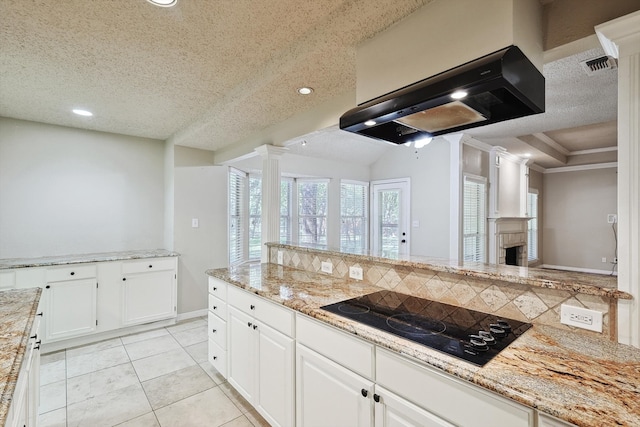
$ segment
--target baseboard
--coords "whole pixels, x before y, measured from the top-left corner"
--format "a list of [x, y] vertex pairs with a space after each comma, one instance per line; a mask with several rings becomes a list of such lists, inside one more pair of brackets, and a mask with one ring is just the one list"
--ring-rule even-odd
[[208, 312], [208, 309], [200, 309], [202, 310], [197, 310], [189, 312], [183, 313], [179, 313], [176, 318], [177, 322], [193, 318], [207, 316]]
[[106, 340], [146, 331], [163, 327], [175, 325], [177, 321], [177, 318], [170, 318], [172, 319], [163, 320], [145, 324], [128, 327], [120, 328], [112, 330], [88, 335], [80, 337], [63, 340], [50, 343], [42, 343], [42, 354], [52, 353], [53, 352]]
[[555, 270], [578, 272], [593, 274], [608, 275], [617, 276], [617, 271], [612, 272], [611, 270], [606, 270], [592, 269], [563, 266], [543, 264], [535, 268], [551, 269]]

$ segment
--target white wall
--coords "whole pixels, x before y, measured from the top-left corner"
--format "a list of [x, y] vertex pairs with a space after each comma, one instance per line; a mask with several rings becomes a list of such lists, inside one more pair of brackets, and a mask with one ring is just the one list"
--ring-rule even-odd
[[499, 174], [498, 201], [498, 209], [500, 217], [519, 217], [523, 215], [520, 204], [521, 182], [521, 164], [501, 156], [500, 163]]
[[[208, 269], [228, 266], [227, 233], [227, 166], [213, 166], [213, 152], [176, 146], [175, 155], [174, 186], [175, 190], [174, 219], [174, 248], [179, 254], [179, 269], [178, 310], [179, 314], [206, 309], [208, 288], [205, 272]], [[192, 228], [192, 218], [198, 218], [199, 228]]]
[[419, 255], [449, 258], [450, 196], [450, 166], [449, 162], [450, 150], [449, 144], [444, 138], [436, 138], [428, 145], [418, 150], [403, 146], [398, 146], [389, 151], [371, 166], [371, 180], [409, 177], [411, 181], [411, 215], [410, 222], [419, 221], [420, 226], [416, 228], [412, 227], [410, 233], [411, 255]]
[[0, 118], [0, 258], [26, 257], [157, 248], [164, 247], [164, 142], [156, 140], [83, 130], [4, 118]]
[[615, 241], [611, 225], [607, 223], [607, 213], [617, 213], [617, 168], [555, 173], [547, 173], [543, 175], [544, 202], [542, 210], [543, 224], [543, 263], [549, 265], [565, 266], [601, 270], [611, 270], [612, 265], [601, 261], [602, 257], [606, 257], [608, 262], [614, 257]]

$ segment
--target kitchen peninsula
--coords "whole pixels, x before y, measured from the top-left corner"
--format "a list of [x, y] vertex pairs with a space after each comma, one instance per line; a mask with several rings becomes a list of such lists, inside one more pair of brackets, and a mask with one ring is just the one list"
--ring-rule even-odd
[[[507, 267], [462, 267], [416, 259], [388, 260], [274, 243], [270, 245], [270, 264], [248, 264], [233, 268], [209, 270], [208, 275], [230, 285], [230, 289], [237, 287], [295, 312], [298, 326], [315, 321], [336, 328], [358, 341], [373, 345], [378, 361], [399, 355], [428, 368], [434, 367], [457, 379], [462, 379], [504, 397], [537, 410], [538, 425], [554, 426], [551, 416], [579, 426], [625, 425], [640, 425], [640, 350], [613, 342], [610, 329], [599, 334], [574, 330], [559, 324], [554, 302], [573, 299], [591, 304], [600, 299], [613, 300], [631, 297], [614, 289], [615, 279], [596, 275], [590, 279], [572, 273], [550, 272]], [[517, 315], [534, 325], [486, 365], [479, 367], [448, 355], [321, 309], [325, 305], [391, 288], [395, 291], [435, 299], [434, 292], [439, 292], [443, 299], [451, 302], [452, 295], [457, 295], [458, 305], [478, 308], [479, 300], [485, 299], [486, 307], [504, 317], [513, 318]], [[355, 264], [365, 267], [364, 281], [348, 279], [348, 267]], [[331, 259], [334, 275], [320, 273], [320, 263]], [[464, 294], [469, 298], [466, 305], [460, 301]], [[278, 251], [280, 255], [284, 265], [278, 265]], [[430, 278], [420, 284], [416, 278]], [[544, 309], [535, 299], [544, 300]], [[506, 298], [497, 303], [500, 293]], [[430, 394], [427, 387], [420, 394]], [[387, 269], [380, 269], [380, 264], [385, 264]]]

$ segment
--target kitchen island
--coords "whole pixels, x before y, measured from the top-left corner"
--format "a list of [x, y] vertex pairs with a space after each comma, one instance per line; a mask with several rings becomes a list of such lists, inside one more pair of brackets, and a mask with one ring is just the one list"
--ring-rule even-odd
[[387, 349], [443, 371], [545, 413], [580, 426], [628, 425], [640, 425], [640, 350], [605, 339], [543, 325], [535, 325], [485, 366], [479, 367], [437, 351], [320, 309], [325, 305], [375, 292], [382, 288], [367, 283], [271, 264], [247, 264], [236, 268], [209, 270], [206, 274], [327, 324], [372, 343], [381, 348]]
[[25, 357], [30, 339], [30, 333], [37, 315], [37, 310], [42, 290], [38, 288], [0, 291], [0, 425], [5, 425], [10, 408], [13, 401], [21, 370], [26, 362]]

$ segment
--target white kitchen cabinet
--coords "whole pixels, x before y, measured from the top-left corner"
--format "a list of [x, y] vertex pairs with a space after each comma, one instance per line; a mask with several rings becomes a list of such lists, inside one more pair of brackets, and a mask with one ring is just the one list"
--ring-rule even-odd
[[467, 382], [453, 377], [441, 371], [413, 361], [384, 349], [376, 348], [376, 380], [377, 384], [412, 402], [427, 411], [460, 427], [490, 426], [495, 427], [533, 427], [535, 423], [534, 410]]
[[[12, 400], [5, 423], [5, 427], [36, 427], [38, 423], [40, 384], [40, 348], [41, 344], [40, 329], [41, 315], [36, 315], [33, 323], [27, 348], [18, 377]], [[40, 313], [40, 307], [37, 312]]]
[[538, 422], [537, 427], [575, 427], [575, 425], [558, 419], [549, 415], [542, 413], [538, 412]]
[[97, 298], [97, 282], [95, 265], [84, 265], [80, 266], [47, 269], [46, 274], [47, 281], [43, 295], [45, 310], [45, 342], [52, 342], [90, 334], [96, 330], [97, 322], [96, 312]]
[[258, 411], [272, 426], [294, 426], [294, 339], [290, 336], [293, 326], [293, 312], [283, 307], [279, 307], [261, 298], [236, 288], [229, 286], [228, 293], [227, 320], [228, 324], [228, 380]]
[[128, 326], [146, 323], [176, 317], [176, 305], [177, 289], [176, 285], [177, 271], [175, 258], [159, 259], [150, 260], [122, 262], [122, 326]]
[[375, 403], [374, 408], [375, 427], [455, 427], [454, 425], [440, 418], [376, 384], [373, 398]]
[[355, 427], [368, 427], [373, 426], [373, 382], [351, 371], [301, 344], [296, 345], [296, 410], [297, 426], [302, 427], [348, 426]]
[[227, 304], [226, 300], [227, 290], [227, 283], [212, 277], [208, 277], [208, 284], [209, 291], [208, 302], [208, 336], [209, 340], [208, 347], [208, 360], [219, 373], [226, 379], [228, 375], [227, 348]]

